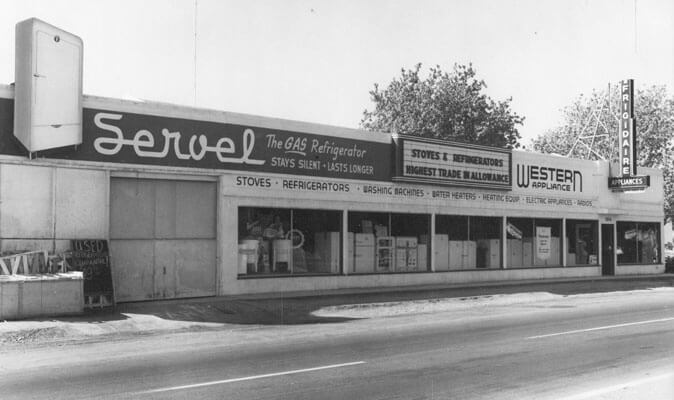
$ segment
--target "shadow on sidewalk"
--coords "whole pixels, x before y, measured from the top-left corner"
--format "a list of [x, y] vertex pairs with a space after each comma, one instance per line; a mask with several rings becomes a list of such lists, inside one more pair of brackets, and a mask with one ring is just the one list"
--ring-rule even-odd
[[491, 283], [485, 286], [424, 288], [399, 288], [395, 290], [388, 289], [377, 292], [362, 292], [339, 294], [306, 295], [285, 297], [279, 294], [272, 298], [215, 297], [207, 298], [167, 300], [118, 304], [114, 309], [88, 310], [84, 315], [71, 317], [49, 318], [44, 320], [68, 322], [102, 323], [129, 319], [128, 314], [154, 316], [166, 320], [201, 323], [239, 324], [246, 325], [289, 325], [346, 322], [357, 318], [315, 316], [314, 312], [324, 307], [391, 302], [401, 302], [458, 298], [466, 300], [481, 296], [536, 292], [545, 292], [563, 296], [579, 294], [651, 289], [658, 287], [674, 286], [674, 277], [661, 277], [657, 278], [649, 277], [629, 279], [593, 279], [559, 282], [533, 281], [520, 284], [505, 283], [501, 285]]

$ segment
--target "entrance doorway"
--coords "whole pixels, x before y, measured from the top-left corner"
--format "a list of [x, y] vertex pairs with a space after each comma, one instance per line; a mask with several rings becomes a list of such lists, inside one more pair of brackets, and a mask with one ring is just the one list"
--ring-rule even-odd
[[614, 262], [615, 258], [614, 229], [614, 224], [602, 224], [601, 228], [602, 230], [602, 275], [615, 275], [615, 266]]

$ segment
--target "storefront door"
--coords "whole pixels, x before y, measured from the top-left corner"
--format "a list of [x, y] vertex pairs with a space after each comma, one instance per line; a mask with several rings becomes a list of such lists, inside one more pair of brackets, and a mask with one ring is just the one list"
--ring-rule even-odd
[[615, 275], [615, 268], [614, 261], [615, 257], [614, 252], [615, 252], [614, 237], [614, 224], [602, 224], [601, 228], [602, 230], [602, 275]]
[[207, 296], [215, 295], [216, 259], [216, 183], [210, 182], [116, 178], [112, 178], [110, 190], [110, 230], [111, 266], [115, 291], [115, 297], [117, 302], [172, 298]]

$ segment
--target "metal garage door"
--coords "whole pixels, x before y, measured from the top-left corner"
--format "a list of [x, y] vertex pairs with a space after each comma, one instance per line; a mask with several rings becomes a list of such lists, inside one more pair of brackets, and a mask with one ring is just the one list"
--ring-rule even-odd
[[111, 259], [116, 302], [156, 299], [205, 296], [216, 295], [216, 183], [208, 182], [113, 178], [111, 182], [110, 223], [110, 239]]

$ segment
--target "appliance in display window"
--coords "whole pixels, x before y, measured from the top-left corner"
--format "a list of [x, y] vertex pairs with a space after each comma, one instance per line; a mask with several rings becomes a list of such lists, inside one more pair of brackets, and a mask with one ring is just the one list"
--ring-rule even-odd
[[390, 272], [394, 270], [395, 260], [395, 241], [394, 237], [386, 236], [382, 236], [380, 237], [376, 237], [376, 256], [377, 272]]
[[355, 272], [354, 265], [354, 242], [355, 238], [353, 232], [347, 232], [347, 258], [345, 267], [347, 272]]
[[510, 267], [521, 267], [523, 264], [523, 243], [521, 239], [508, 239], [507, 244], [508, 253], [507, 266]]
[[418, 271], [417, 254], [418, 239], [415, 237], [395, 237], [395, 244], [396, 247], [395, 256], [396, 271]]
[[449, 241], [449, 269], [452, 270], [471, 269], [476, 267], [477, 263], [477, 242], [466, 240], [460, 241]]
[[428, 245], [426, 244], [419, 244], [417, 247], [417, 266], [419, 271], [427, 271], [428, 269]]
[[354, 236], [354, 272], [359, 273], [371, 273], [375, 272], [375, 235], [372, 233], [356, 233]]
[[320, 272], [339, 273], [340, 260], [341, 256], [341, 249], [340, 240], [341, 236], [340, 232], [317, 232], [314, 236], [314, 248], [315, 264], [313, 268], [313, 272]]
[[436, 234], [434, 238], [435, 240], [434, 252], [435, 254], [435, 261], [436, 271], [445, 271], [449, 270], [449, 236], [445, 234]]
[[464, 241], [463, 252], [463, 267], [467, 269], [471, 269], [476, 268], [476, 261], [477, 245], [475, 241], [469, 241]]
[[463, 241], [451, 240], [448, 242], [449, 270], [456, 270], [463, 269], [463, 255], [464, 257]]
[[275, 239], [272, 244], [273, 254], [272, 258], [273, 262], [272, 267], [272, 272], [278, 272], [285, 273], [292, 272], [292, 257], [293, 249], [292, 240], [288, 239]]
[[522, 266], [533, 266], [533, 240], [530, 238], [525, 238], [522, 242]]
[[258, 259], [259, 257], [258, 252], [259, 240], [242, 240], [238, 246], [239, 253], [238, 258], [239, 263], [238, 274], [249, 274], [258, 272]]
[[501, 244], [499, 239], [482, 239], [477, 241], [477, 256], [476, 258], [477, 268], [496, 268], [500, 267], [500, 248]]

